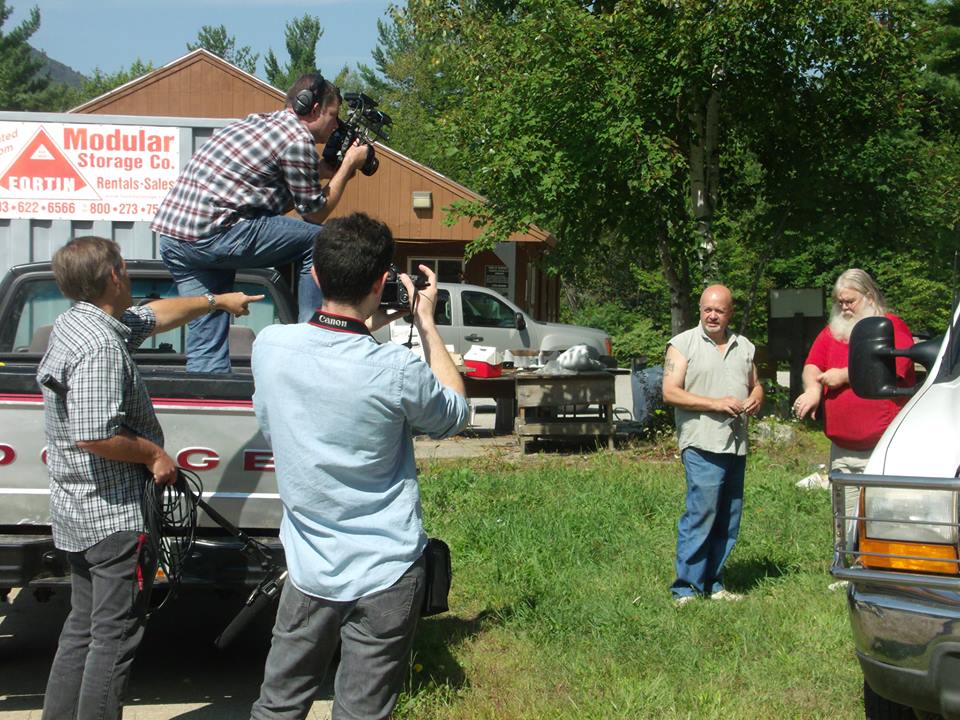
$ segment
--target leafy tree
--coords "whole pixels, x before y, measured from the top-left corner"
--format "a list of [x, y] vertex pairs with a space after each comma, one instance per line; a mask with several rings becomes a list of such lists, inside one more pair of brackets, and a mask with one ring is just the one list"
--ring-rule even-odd
[[344, 65], [338, 73], [332, 78], [332, 82], [343, 92], [363, 92], [369, 94], [369, 87], [362, 72], [362, 65], [352, 69], [349, 65]]
[[[40, 14], [38, 8], [34, 6], [30, 11], [29, 16], [13, 29], [5, 33], [0, 30], [0, 107], [6, 110], [27, 111], [46, 109], [51, 101], [49, 75], [42, 73], [43, 63], [41, 58], [33, 54], [28, 41], [40, 26]], [[15, 8], [6, 4], [5, 0], [0, 0], [0, 28], [6, 23]]]
[[285, 31], [285, 43], [289, 60], [282, 69], [278, 60], [272, 49], [268, 50], [265, 60], [265, 71], [268, 82], [275, 87], [285, 91], [302, 75], [316, 71], [316, 46], [319, 39], [324, 33], [318, 17], [306, 14], [301, 18], [295, 19], [287, 23]]
[[940, 251], [952, 240], [959, 163], [941, 119], [921, 92], [923, 76], [920, 41], [932, 24], [927, 4], [919, 0], [771, 3], [759, 1], [585, 2], [570, 0], [408, 0], [388, 33], [382, 32], [378, 67], [395, 88], [412, 87], [412, 94], [401, 97], [399, 117], [423, 116], [432, 138], [420, 142], [418, 157], [484, 193], [487, 202], [461, 205], [457, 210], [485, 224], [484, 246], [532, 222], [551, 230], [561, 241], [549, 261], [567, 276], [598, 261], [607, 267], [611, 245], [632, 258], [638, 278], [658, 270], [668, 287], [671, 330], [691, 324], [691, 302], [705, 282], [721, 279], [738, 289], [746, 323], [755, 323], [764, 315], [755, 309], [771, 286], [835, 275], [838, 264], [884, 249], [920, 248], [919, 253]]
[[68, 107], [74, 107], [106, 93], [151, 72], [155, 69], [151, 62], [145, 63], [138, 57], [128, 68], [111, 73], [106, 73], [98, 67], [94, 69], [93, 74], [83, 82], [80, 88], [69, 90], [65, 96], [68, 101]]
[[203, 48], [250, 74], [255, 74], [260, 54], [253, 53], [250, 46], [236, 47], [236, 41], [234, 37], [228, 34], [225, 25], [216, 26], [203, 25], [198, 33], [196, 43], [187, 43], [187, 49], [191, 51]]
[[359, 73], [367, 94], [376, 99], [393, 120], [390, 132], [390, 145], [448, 175], [466, 177], [469, 171], [461, 167], [456, 153], [447, 151], [448, 145], [441, 140], [440, 126], [445, 122], [444, 109], [464, 99], [456, 80], [444, 73], [441, 58], [430, 45], [422, 41], [417, 29], [414, 15], [408, 10], [392, 6], [389, 10], [390, 22], [378, 20], [378, 44], [372, 53], [375, 68], [360, 64]]

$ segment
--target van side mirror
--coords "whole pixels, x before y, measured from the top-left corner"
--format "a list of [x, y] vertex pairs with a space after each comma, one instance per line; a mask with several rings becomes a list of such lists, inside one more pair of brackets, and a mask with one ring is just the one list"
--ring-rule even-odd
[[526, 328], [526, 324], [525, 319], [522, 313], [517, 312], [515, 317], [516, 321], [515, 324], [517, 330], [522, 331]]
[[942, 339], [927, 340], [906, 349], [894, 349], [894, 333], [892, 321], [885, 317], [870, 317], [860, 320], [854, 327], [850, 335], [848, 369], [851, 389], [859, 396], [870, 399], [879, 399], [912, 395], [917, 388], [898, 387], [895, 364], [896, 357], [906, 357], [921, 364], [929, 371], [935, 362]]

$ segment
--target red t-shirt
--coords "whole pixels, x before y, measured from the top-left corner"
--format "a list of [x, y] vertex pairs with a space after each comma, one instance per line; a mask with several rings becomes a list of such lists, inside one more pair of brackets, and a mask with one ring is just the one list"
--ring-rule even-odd
[[[858, 397], [848, 385], [833, 389], [825, 388], [820, 408], [823, 415], [826, 435], [832, 442], [843, 448], [854, 450], [868, 450], [874, 447], [884, 431], [906, 401], [906, 398], [873, 400]], [[828, 325], [818, 334], [804, 364], [817, 366], [821, 371], [848, 367], [849, 345], [834, 338]], [[894, 347], [907, 348], [913, 345], [912, 335], [906, 323], [895, 315], [887, 314], [894, 327]], [[896, 358], [896, 370], [899, 386], [909, 387], [916, 383], [913, 361], [908, 358]]]

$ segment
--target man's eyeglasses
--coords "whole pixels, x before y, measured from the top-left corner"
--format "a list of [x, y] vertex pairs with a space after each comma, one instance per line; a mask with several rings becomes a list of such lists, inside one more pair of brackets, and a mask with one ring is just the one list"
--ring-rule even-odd
[[859, 297], [852, 299], [837, 298], [836, 301], [838, 305], [842, 308], [853, 308], [859, 303], [863, 296], [859, 296]]

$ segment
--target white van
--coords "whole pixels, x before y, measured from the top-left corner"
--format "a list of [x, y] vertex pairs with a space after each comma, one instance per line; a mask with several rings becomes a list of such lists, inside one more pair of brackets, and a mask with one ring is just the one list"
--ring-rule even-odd
[[[955, 308], [944, 338], [920, 343], [909, 349], [894, 351], [892, 326], [888, 318], [866, 318], [856, 325], [851, 336], [849, 366], [851, 388], [859, 395], [873, 399], [913, 394], [881, 438], [871, 456], [864, 475], [832, 473], [835, 551], [831, 574], [849, 582], [848, 604], [856, 651], [864, 676], [864, 701], [867, 718], [960, 717], [960, 526], [958, 520], [960, 489], [960, 306]], [[917, 390], [896, 387], [894, 358], [905, 355], [927, 368], [927, 378]], [[844, 535], [844, 486], [860, 487], [861, 495], [856, 538], [850, 545]]]

